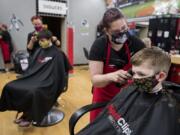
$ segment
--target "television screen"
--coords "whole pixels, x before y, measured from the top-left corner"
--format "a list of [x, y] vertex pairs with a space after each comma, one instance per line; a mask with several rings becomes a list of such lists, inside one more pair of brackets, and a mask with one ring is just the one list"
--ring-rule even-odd
[[154, 15], [171, 14], [180, 14], [180, 0], [108, 0], [111, 1], [111, 6], [117, 7], [117, 8], [121, 9], [123, 13], [124, 13], [127, 18], [135, 18], [149, 16]]

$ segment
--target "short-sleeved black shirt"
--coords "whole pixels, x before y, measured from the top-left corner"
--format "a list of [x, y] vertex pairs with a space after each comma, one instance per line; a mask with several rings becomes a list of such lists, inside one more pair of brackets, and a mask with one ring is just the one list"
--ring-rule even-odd
[[[105, 64], [106, 59], [108, 43], [108, 39], [107, 35], [104, 35], [96, 39], [91, 48], [89, 56], [89, 60], [100, 61], [104, 62]], [[125, 50], [125, 46], [124, 46], [118, 51], [117, 51], [112, 48], [111, 47], [111, 52], [109, 64], [115, 65], [118, 68], [123, 68], [128, 62], [128, 57]], [[141, 40], [134, 36], [130, 35], [127, 42], [130, 52], [131, 57], [134, 53], [135, 53], [146, 46], [144, 44]]]
[[[31, 49], [31, 50], [27, 48], [27, 49], [31, 56], [36, 50], [36, 49], [40, 47], [38, 42], [37, 40], [34, 44], [33, 49]], [[27, 40], [27, 44], [29, 44], [30, 41], [32, 36], [33, 36], [33, 35], [35, 31], [30, 33], [29, 32]]]

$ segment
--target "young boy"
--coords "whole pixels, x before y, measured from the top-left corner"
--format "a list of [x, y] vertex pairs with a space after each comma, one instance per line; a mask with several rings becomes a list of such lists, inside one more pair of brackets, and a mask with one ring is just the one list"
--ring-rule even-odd
[[146, 48], [138, 52], [131, 58], [133, 78], [133, 83], [122, 90], [106, 107], [103, 112], [99, 115], [95, 121], [91, 123], [78, 133], [78, 135], [178, 135], [180, 132], [180, 108], [179, 110], [180, 94], [176, 91], [168, 90], [163, 87], [162, 82], [166, 79], [171, 63], [169, 55], [159, 48], [155, 47], [150, 48]]

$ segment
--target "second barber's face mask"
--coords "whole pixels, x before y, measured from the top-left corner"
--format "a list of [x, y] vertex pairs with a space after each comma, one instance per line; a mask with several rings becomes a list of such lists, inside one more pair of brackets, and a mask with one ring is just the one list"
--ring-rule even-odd
[[114, 33], [110, 36], [112, 37], [111, 41], [116, 44], [118, 45], [123, 44], [127, 41], [128, 37], [128, 32], [120, 32], [118, 33]]
[[155, 74], [154, 76], [143, 78], [139, 78], [141, 79], [137, 78], [139, 79], [135, 78], [133, 79], [135, 84], [138, 88], [138, 89], [149, 93], [152, 92], [153, 88], [158, 84], [158, 80], [155, 78]]
[[34, 27], [37, 32], [39, 32], [44, 28], [41, 26], [36, 26]]

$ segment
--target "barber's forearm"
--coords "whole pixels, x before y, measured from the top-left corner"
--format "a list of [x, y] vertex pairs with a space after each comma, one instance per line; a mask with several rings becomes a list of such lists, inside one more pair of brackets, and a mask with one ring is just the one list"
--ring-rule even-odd
[[109, 79], [108, 74], [103, 74], [101, 75], [94, 75], [92, 78], [92, 80], [93, 86], [98, 87], [104, 87], [110, 83], [113, 82]]
[[31, 50], [33, 49], [34, 44], [31, 40], [27, 46], [28, 49]]

